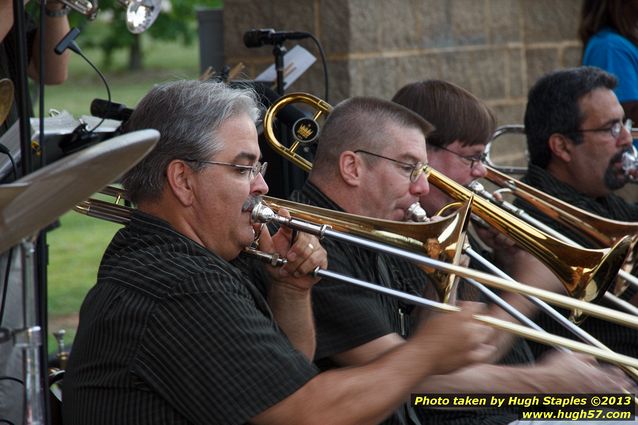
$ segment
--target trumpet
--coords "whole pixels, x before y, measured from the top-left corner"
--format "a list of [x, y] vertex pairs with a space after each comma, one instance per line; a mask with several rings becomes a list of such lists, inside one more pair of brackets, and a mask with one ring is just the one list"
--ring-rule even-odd
[[98, 0], [60, 0], [63, 4], [80, 13], [86, 16], [89, 20], [93, 20], [96, 18], [99, 8], [98, 4]]
[[[618, 272], [630, 250], [630, 239], [626, 237], [621, 238], [610, 248], [596, 250], [577, 248], [542, 232], [499, 208], [480, 198], [475, 198], [472, 207], [472, 211], [497, 229], [513, 238], [518, 244], [528, 250], [547, 266], [560, 280], [571, 296], [586, 301], [594, 301], [601, 298]], [[264, 127], [266, 138], [272, 147], [305, 171], [309, 171], [312, 167], [311, 163], [295, 153], [295, 149], [299, 146], [299, 140], [294, 141], [288, 149], [278, 141], [273, 130], [274, 119], [278, 111], [288, 104], [296, 102], [306, 103], [317, 108], [320, 115], [331, 111], [331, 107], [317, 97], [304, 93], [292, 93], [281, 98], [270, 107], [264, 118]], [[471, 191], [433, 169], [428, 180], [458, 201], [466, 201], [474, 196]]]
[[[161, 9], [161, 0], [117, 0], [122, 6], [126, 8], [126, 22], [128, 30], [133, 34], [137, 34], [141, 33], [150, 27], [158, 17]], [[94, 20], [97, 16], [99, 9], [98, 4], [99, 0], [60, 0], [63, 4], [76, 11], [86, 16], [90, 20]]]
[[[328, 237], [352, 243], [384, 253], [397, 256], [451, 273], [473, 278], [495, 287], [521, 293], [530, 293], [567, 308], [582, 309], [588, 314], [609, 319], [628, 326], [638, 327], [638, 318], [626, 314], [550, 292], [509, 282], [491, 275], [436, 260], [423, 255], [354, 235], [333, 230], [330, 224], [333, 220], [331, 216], [336, 213], [335, 224], [343, 227], [345, 221], [343, 216], [333, 211], [285, 201], [287, 208], [293, 208], [317, 219], [320, 224], [310, 222], [291, 217], [278, 216], [266, 203], [256, 205], [251, 214], [255, 222], [277, 222], [295, 229], [312, 233], [320, 237]], [[534, 330], [521, 325], [483, 315], [474, 315], [475, 319], [487, 325], [540, 343], [567, 348], [574, 351], [591, 355], [599, 359], [624, 367], [634, 368], [638, 367], [637, 359], [558, 336]], [[458, 311], [458, 307], [429, 300], [340, 274], [317, 268], [314, 272], [315, 276], [337, 279], [341, 281], [403, 299], [409, 303], [444, 312]], [[122, 224], [129, 223], [134, 208], [94, 199], [90, 199], [77, 204], [74, 210], [86, 215]], [[259, 258], [273, 265], [282, 265], [286, 260], [259, 252]], [[359, 216], [357, 222], [351, 227], [356, 228], [369, 219]], [[119, 189], [110, 189], [110, 193], [125, 198], [125, 194]], [[389, 238], [400, 241], [404, 236], [387, 233]], [[284, 202], [270, 197], [268, 202]], [[255, 250], [247, 248], [245, 252], [252, 255]], [[380, 234], [377, 238], [384, 239]], [[407, 223], [396, 223], [402, 225]]]

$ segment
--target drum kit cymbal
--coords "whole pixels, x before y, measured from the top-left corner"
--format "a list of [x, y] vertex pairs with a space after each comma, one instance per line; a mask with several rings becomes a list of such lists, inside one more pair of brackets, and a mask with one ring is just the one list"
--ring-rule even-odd
[[12, 183], [0, 186], [0, 252], [4, 252], [24, 238], [38, 231], [52, 222], [75, 205], [114, 181], [144, 157], [155, 145], [159, 137], [159, 132], [149, 129], [125, 134], [105, 141], [59, 160], [32, 173]]
[[[143, 158], [148, 153], [152, 150], [159, 138], [159, 132], [150, 129], [129, 133], [115, 137], [63, 158], [32, 173], [12, 183], [0, 185], [0, 254], [18, 243], [24, 238], [37, 232], [52, 222], [75, 205], [114, 181]], [[13, 102], [13, 85], [9, 79], [0, 79], [0, 125], [6, 118]]]

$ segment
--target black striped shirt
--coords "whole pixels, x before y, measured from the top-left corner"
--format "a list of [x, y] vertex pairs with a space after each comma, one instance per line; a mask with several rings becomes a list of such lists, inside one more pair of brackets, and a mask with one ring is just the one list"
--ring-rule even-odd
[[[396, 298], [329, 279], [323, 279], [313, 290], [313, 307], [316, 319], [317, 347], [315, 360], [322, 369], [337, 367], [329, 357], [372, 341], [383, 336], [394, 333], [408, 338], [418, 322], [416, 313], [418, 309]], [[327, 249], [329, 268], [333, 271], [419, 296], [433, 294], [428, 278], [419, 268], [398, 258], [378, 254], [356, 246], [325, 239], [321, 243]], [[481, 424], [506, 424], [516, 419], [516, 415], [501, 410], [443, 411], [422, 410], [414, 411], [406, 405], [383, 422], [384, 425], [417, 423], [458, 425]], [[307, 182], [301, 190], [293, 193], [292, 200], [339, 211], [344, 211], [312, 184]], [[522, 354], [523, 350], [516, 349], [509, 353], [502, 363], [512, 364], [529, 362]]]
[[101, 263], [96, 286], [91, 289], [81, 309], [79, 326], [64, 382], [64, 421], [66, 425], [133, 424], [241, 424], [296, 391], [317, 373], [316, 368], [300, 353], [294, 349], [275, 323], [264, 298], [240, 270], [176, 231], [159, 219], [137, 212], [128, 226], [118, 232], [107, 249]]
[[[572, 187], [554, 177], [542, 168], [530, 164], [528, 172], [523, 181], [541, 190], [550, 195], [583, 209], [604, 217], [624, 221], [638, 221], [638, 205], [628, 203], [618, 196], [613, 194], [599, 198], [593, 198], [579, 193]], [[614, 324], [604, 320], [589, 317], [580, 326], [614, 351], [634, 357], [638, 356], [638, 330]], [[523, 207], [533, 216], [559, 231], [570, 238], [586, 246], [593, 247], [589, 241], [565, 226], [561, 225], [550, 219], [529, 205], [521, 201], [516, 201], [518, 205]], [[572, 338], [572, 334], [565, 330], [547, 315], [541, 313], [537, 322], [549, 332]], [[530, 342], [533, 352], [537, 356], [549, 349], [547, 346]], [[623, 293], [622, 298], [630, 299], [636, 292], [631, 286]], [[567, 315], [567, 311], [561, 310], [562, 314]]]

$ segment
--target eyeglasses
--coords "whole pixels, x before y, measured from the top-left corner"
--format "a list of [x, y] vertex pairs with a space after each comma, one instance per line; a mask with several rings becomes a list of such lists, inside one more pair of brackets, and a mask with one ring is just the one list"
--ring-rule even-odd
[[194, 162], [202, 164], [215, 165], [219, 165], [231, 167], [237, 169], [240, 174], [245, 175], [249, 175], [250, 182], [254, 181], [258, 174], [261, 174], [263, 178], [266, 173], [268, 162], [257, 162], [253, 165], [245, 165], [225, 162], [213, 161], [198, 160], [192, 159], [183, 159], [183, 161], [190, 162]]
[[476, 164], [479, 163], [484, 163], [487, 157], [487, 153], [483, 153], [476, 155], [468, 156], [464, 156], [458, 153], [448, 149], [442, 146], [437, 146], [437, 148], [447, 151], [468, 162], [469, 162], [470, 169], [473, 169]]
[[430, 174], [431, 168], [427, 163], [417, 162], [416, 164], [412, 164], [404, 162], [377, 154], [363, 150], [355, 150], [354, 153], [362, 153], [380, 158], [391, 161], [400, 165], [403, 170], [409, 173], [409, 177], [411, 182], [416, 182], [423, 173], [426, 179]]
[[614, 122], [611, 126], [607, 127], [593, 129], [575, 130], [574, 133], [597, 132], [608, 132], [616, 140], [619, 138], [623, 127], [631, 134], [631, 130], [633, 125], [632, 119], [626, 119], [623, 121], [618, 121]]

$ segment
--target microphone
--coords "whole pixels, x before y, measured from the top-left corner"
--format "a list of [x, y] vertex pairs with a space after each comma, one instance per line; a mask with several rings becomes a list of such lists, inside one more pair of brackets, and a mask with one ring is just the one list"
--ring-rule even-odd
[[133, 112], [133, 109], [127, 107], [123, 104], [117, 103], [102, 99], [94, 99], [91, 103], [90, 109], [91, 115], [102, 118], [116, 120], [124, 122], [128, 120]]
[[63, 38], [56, 46], [54, 50], [56, 54], [61, 55], [68, 48], [81, 56], [82, 54], [81, 50], [75, 41], [80, 32], [80, 31], [77, 27], [73, 27]]
[[297, 40], [311, 37], [311, 34], [306, 32], [278, 31], [271, 29], [252, 29], [245, 32], [243, 39], [245, 46], [249, 48], [260, 47], [266, 44], [279, 44], [286, 40]]

